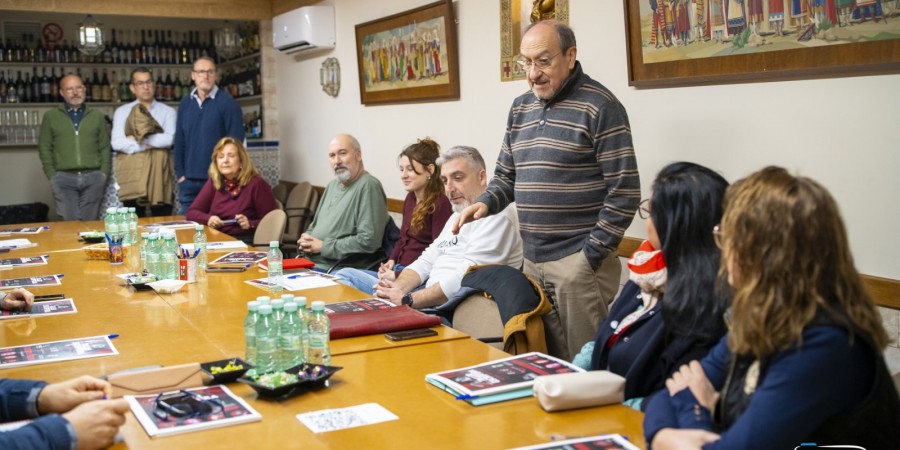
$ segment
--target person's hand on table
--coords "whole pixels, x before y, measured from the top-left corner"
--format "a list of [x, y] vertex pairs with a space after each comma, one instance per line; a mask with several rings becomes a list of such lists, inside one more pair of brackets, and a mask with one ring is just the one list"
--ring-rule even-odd
[[119, 427], [125, 423], [125, 415], [129, 410], [129, 405], [125, 399], [118, 399], [114, 400], [98, 400], [85, 403], [79, 405], [67, 413], [63, 414], [64, 418], [72, 424], [78, 437], [78, 450], [92, 450], [106, 448], [114, 443]]
[[38, 412], [42, 414], [53, 413], [66, 413], [82, 403], [112, 397], [112, 388], [109, 382], [85, 375], [77, 378], [57, 383], [47, 384], [41, 391], [37, 399]]
[[30, 310], [34, 300], [34, 295], [30, 292], [22, 288], [17, 288], [5, 294], [0, 301], [0, 310]]
[[394, 281], [385, 279], [381, 279], [374, 287], [375, 289], [374, 293], [377, 298], [387, 300], [398, 306], [402, 305], [402, 301], [403, 297], [406, 293], [401, 289], [395, 285]]
[[210, 228], [217, 229], [221, 228], [224, 224], [221, 218], [215, 215], [212, 215], [208, 220], [207, 224]]

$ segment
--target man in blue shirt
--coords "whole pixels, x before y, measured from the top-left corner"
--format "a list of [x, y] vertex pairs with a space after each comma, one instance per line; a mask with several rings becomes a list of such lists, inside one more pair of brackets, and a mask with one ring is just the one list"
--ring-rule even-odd
[[190, 94], [182, 100], [179, 107], [174, 141], [175, 177], [178, 184], [178, 197], [181, 215], [185, 213], [208, 179], [207, 172], [211, 162], [212, 150], [220, 139], [227, 136], [241, 140], [245, 139], [241, 108], [226, 90], [220, 89], [216, 86], [217, 76], [215, 61], [208, 57], [201, 57], [194, 62], [191, 77], [196, 86]]

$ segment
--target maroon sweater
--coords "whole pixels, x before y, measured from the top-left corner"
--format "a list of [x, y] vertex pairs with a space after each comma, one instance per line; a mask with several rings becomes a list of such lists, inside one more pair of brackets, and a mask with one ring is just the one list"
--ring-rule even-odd
[[435, 202], [435, 211], [426, 217], [422, 229], [414, 235], [410, 234], [409, 228], [416, 202], [415, 194], [410, 192], [405, 199], [403, 209], [403, 219], [399, 238], [390, 257], [397, 264], [405, 266], [415, 261], [421, 254], [440, 234], [446, 222], [452, 213], [452, 207], [446, 195], [440, 195]]
[[253, 233], [261, 220], [267, 213], [277, 208], [276, 202], [270, 186], [259, 176], [254, 176], [241, 190], [234, 199], [225, 187], [216, 191], [212, 181], [208, 180], [186, 213], [186, 219], [206, 225], [210, 217], [214, 215], [223, 220], [234, 219], [236, 214], [244, 214], [250, 222], [251, 229], [245, 231], [236, 223], [226, 224], [219, 230], [233, 236], [249, 235]]

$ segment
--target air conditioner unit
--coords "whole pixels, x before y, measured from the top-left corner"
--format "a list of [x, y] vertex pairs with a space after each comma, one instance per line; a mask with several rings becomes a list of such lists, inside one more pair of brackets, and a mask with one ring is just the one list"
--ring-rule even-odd
[[335, 26], [333, 6], [327, 5], [320, 6], [307, 6], [273, 17], [273, 37], [274, 49], [289, 54], [317, 49], [332, 49], [335, 45]]

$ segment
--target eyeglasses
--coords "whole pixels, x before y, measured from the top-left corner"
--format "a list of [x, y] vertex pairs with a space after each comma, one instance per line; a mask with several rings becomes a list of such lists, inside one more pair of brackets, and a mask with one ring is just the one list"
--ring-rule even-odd
[[155, 84], [155, 80], [149, 79], [151, 80], [141, 81], [136, 81], [132, 83], [134, 86], [139, 88], [145, 86], [151, 87]]
[[154, 416], [162, 420], [173, 420], [198, 417], [204, 417], [222, 412], [224, 408], [222, 404], [218, 400], [212, 399], [206, 399], [194, 393], [185, 390], [181, 390], [176, 393], [159, 394], [154, 401], [154, 407], [153, 412]]
[[649, 218], [651, 214], [650, 205], [650, 199], [643, 199], [639, 204], [638, 213], [641, 219], [645, 219], [645, 220]]
[[720, 249], [722, 249], [724, 245], [724, 239], [719, 225], [714, 226], [714, 227], [712, 232], [715, 244]]
[[63, 88], [62, 90], [67, 93], [78, 92], [80, 92], [85, 90], [85, 86], [81, 85], [83, 86], [75, 86]]
[[211, 69], [213, 70], [192, 70], [192, 72], [198, 75], [203, 76], [212, 76], [216, 74], [216, 69]]
[[530, 70], [533, 66], [539, 70], [543, 70], [549, 68], [551, 64], [553, 59], [558, 56], [562, 53], [562, 51], [552, 56], [540, 58], [533, 60], [528, 59], [520, 55], [514, 62], [523, 68], [526, 72]]

